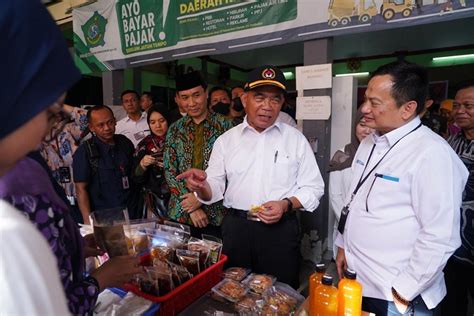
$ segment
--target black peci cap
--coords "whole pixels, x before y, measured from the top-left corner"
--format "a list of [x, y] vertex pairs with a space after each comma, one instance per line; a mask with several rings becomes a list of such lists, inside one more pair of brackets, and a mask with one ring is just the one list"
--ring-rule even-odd
[[275, 86], [281, 89], [286, 93], [287, 86], [286, 88], [287, 83], [282, 71], [278, 68], [270, 65], [266, 65], [257, 68], [251, 71], [248, 76], [248, 80], [244, 87], [246, 91], [262, 86]]
[[207, 84], [204, 80], [200, 72], [198, 71], [193, 71], [188, 73], [187, 73], [180, 76], [176, 78], [176, 90], [177, 92], [191, 89], [196, 87], [201, 86], [205, 89], [207, 88]]

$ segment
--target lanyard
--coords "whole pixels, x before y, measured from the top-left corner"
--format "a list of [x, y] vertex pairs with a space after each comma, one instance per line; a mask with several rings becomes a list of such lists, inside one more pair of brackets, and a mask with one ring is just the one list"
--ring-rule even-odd
[[420, 123], [419, 125], [399, 139], [399, 140], [394, 143], [380, 159], [371, 170], [367, 173], [365, 177], [363, 177], [372, 155], [376, 146], [376, 144], [374, 144], [372, 148], [365, 166], [360, 178], [351, 196], [351, 198], [349, 202], [346, 206], [348, 208], [357, 193], [362, 185], [363, 185], [370, 175], [379, 165], [392, 149], [404, 138], [410, 134], [418, 129], [422, 124]]

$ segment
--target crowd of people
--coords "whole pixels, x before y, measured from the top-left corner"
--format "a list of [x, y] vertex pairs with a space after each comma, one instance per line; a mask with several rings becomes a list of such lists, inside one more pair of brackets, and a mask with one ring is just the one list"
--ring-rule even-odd
[[[77, 223], [90, 224], [91, 213], [114, 209], [127, 209], [131, 218], [158, 218], [189, 225], [193, 236], [212, 235], [223, 239], [223, 251], [229, 258], [228, 264], [272, 275], [295, 288], [299, 286], [300, 254], [300, 231], [295, 210], [313, 212], [318, 208], [325, 186], [312, 149], [305, 136], [295, 128], [297, 122], [281, 110], [287, 98], [287, 83], [281, 70], [269, 64], [250, 71], [244, 87], [210, 89], [198, 71], [187, 72], [176, 78], [176, 108], [170, 112], [163, 104], [154, 102], [152, 93], [125, 90], [120, 97], [127, 116], [117, 122], [109, 106], [98, 105], [86, 110], [64, 105], [65, 93], [80, 77], [57, 26], [39, 2], [20, 0], [13, 6], [9, 0], [0, 5], [0, 26], [11, 48], [0, 50], [1, 58], [10, 61], [5, 70], [9, 80], [0, 89], [8, 97], [1, 113], [4, 123], [0, 129], [0, 229], [2, 236], [2, 253], [0, 310], [16, 314], [90, 314], [100, 293], [106, 287], [119, 286], [135, 275], [143, 272], [134, 256], [115, 257], [88, 274], [84, 271], [84, 258], [102, 254], [92, 235], [80, 236]], [[468, 297], [473, 295], [474, 263], [473, 194], [474, 82], [467, 82], [460, 86], [453, 100], [441, 105], [439, 116], [446, 118], [446, 129], [437, 132], [446, 137], [448, 141], [422, 124], [428, 114], [430, 123], [439, 114], [429, 110], [428, 79], [426, 70], [415, 64], [400, 61], [379, 67], [372, 75], [362, 104], [355, 118], [352, 142], [336, 153], [329, 165], [330, 176], [329, 193], [331, 208], [336, 214], [334, 253], [339, 276], [348, 268], [355, 270], [364, 288], [363, 309], [380, 315], [418, 314], [432, 315], [439, 309], [445, 315], [466, 315]], [[23, 17], [20, 21], [6, 23], [5, 14]]]

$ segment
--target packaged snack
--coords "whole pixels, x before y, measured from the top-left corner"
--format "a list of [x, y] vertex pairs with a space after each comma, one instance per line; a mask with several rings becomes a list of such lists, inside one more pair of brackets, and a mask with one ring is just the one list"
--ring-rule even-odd
[[173, 236], [177, 239], [182, 243], [186, 243], [189, 240], [190, 236], [190, 230], [188, 226], [188, 230], [184, 228], [185, 225], [178, 224], [174, 223], [174, 225], [169, 224], [165, 225], [157, 225], [157, 229], [161, 231], [165, 232]]
[[261, 274], [256, 274], [252, 273], [242, 282], [245, 284], [254, 292], [258, 294], [261, 294], [267, 290], [272, 286], [276, 279], [275, 277], [269, 275]]
[[230, 267], [232, 268], [228, 268], [224, 273], [224, 276], [225, 278], [234, 280], [238, 282], [242, 281], [250, 272], [252, 270], [239, 267]]
[[264, 303], [264, 302], [263, 298], [259, 295], [252, 293], [248, 293], [240, 300], [234, 304], [234, 309], [240, 313], [238, 314], [257, 314], [259, 307], [263, 307]]
[[192, 278], [192, 276], [186, 268], [169, 261], [167, 262], [170, 268], [171, 268], [174, 286], [176, 287], [184, 283], [190, 279]]
[[198, 252], [188, 250], [178, 249], [176, 251], [176, 255], [181, 265], [184, 267], [194, 276], [200, 273], [200, 265], [199, 263], [200, 253]]
[[222, 239], [220, 239], [211, 235], [207, 235], [203, 234], [202, 237], [203, 241], [209, 246], [210, 251], [207, 262], [207, 266], [209, 266], [218, 262], [220, 258], [223, 245]]
[[263, 297], [265, 301], [265, 305], [263, 306], [261, 311], [262, 315], [288, 315], [295, 311], [299, 305], [303, 302], [305, 298], [292, 288], [288, 285], [283, 283], [278, 282], [264, 293]]
[[265, 209], [265, 207], [261, 205], [251, 205], [251, 206], [249, 211], [251, 215], [256, 216], [258, 212], [266, 210]]
[[140, 291], [151, 295], [158, 296], [159, 296], [159, 292], [157, 280], [153, 279], [147, 274], [148, 275], [141, 275], [137, 277], [137, 281], [138, 285]]
[[200, 271], [203, 271], [206, 267], [206, 263], [209, 256], [210, 250], [209, 246], [208, 245], [205, 241], [192, 237], [191, 237], [188, 242], [188, 250], [197, 252], [199, 253], [200, 263]]
[[173, 261], [174, 257], [174, 249], [166, 246], [154, 246], [153, 248], [152, 246], [150, 253], [153, 260], [159, 260], [163, 262], [169, 261]]
[[243, 298], [248, 292], [248, 288], [244, 285], [240, 283], [233, 280], [225, 279], [212, 288], [213, 292], [223, 297], [229, 301], [233, 302], [237, 302]]
[[174, 284], [172, 278], [172, 271], [166, 263], [159, 262], [156, 266], [150, 267], [145, 267], [150, 279], [155, 280], [157, 284], [159, 295], [160, 296], [164, 295], [168, 293], [174, 289]]

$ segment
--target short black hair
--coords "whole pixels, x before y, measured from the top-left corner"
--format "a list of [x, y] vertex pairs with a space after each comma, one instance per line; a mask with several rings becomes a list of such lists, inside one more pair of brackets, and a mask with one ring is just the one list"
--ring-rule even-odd
[[114, 115], [114, 114], [111, 108], [105, 105], [97, 105], [92, 107], [91, 107], [87, 112], [86, 116], [89, 123], [90, 123], [91, 119], [92, 113], [100, 110], [105, 109], [109, 110], [113, 117]]
[[397, 61], [379, 67], [371, 76], [372, 79], [377, 76], [388, 75], [390, 76], [393, 83], [391, 90], [391, 95], [395, 100], [398, 107], [400, 107], [405, 103], [413, 100], [413, 101], [417, 102], [416, 114], [420, 114], [424, 110], [424, 106], [428, 93], [428, 89], [429, 81], [426, 69], [416, 64], [404, 61]]
[[456, 93], [461, 90], [469, 88], [474, 88], [474, 79], [471, 79], [463, 81], [456, 85]]
[[140, 96], [138, 92], [134, 90], [126, 90], [122, 92], [121, 95], [121, 100], [123, 100], [123, 96], [130, 93], [134, 93], [139, 100]]
[[213, 93], [217, 91], [224, 91], [228, 96], [230, 100], [231, 98], [231, 94], [229, 90], [224, 87], [220, 86], [216, 86], [212, 88], [209, 92], [209, 98], [211, 98], [212, 94]]
[[147, 91], [143, 91], [145, 92], [142, 92], [142, 96], [148, 96], [152, 101], [153, 104], [154, 102], [154, 96], [151, 92]]

